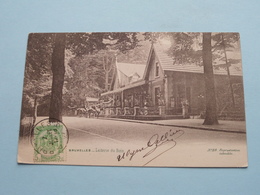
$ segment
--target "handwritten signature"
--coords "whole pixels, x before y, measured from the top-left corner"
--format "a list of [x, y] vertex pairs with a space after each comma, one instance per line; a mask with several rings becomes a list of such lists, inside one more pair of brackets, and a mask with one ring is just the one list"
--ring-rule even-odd
[[151, 136], [147, 143], [145, 147], [140, 148], [133, 150], [128, 150], [122, 154], [117, 156], [117, 160], [120, 161], [127, 158], [131, 161], [135, 155], [143, 151], [148, 150], [150, 150], [142, 156], [144, 158], [148, 156], [154, 152], [161, 146], [167, 143], [171, 142], [172, 144], [172, 146], [163, 152], [156, 156], [157, 157], [159, 156], [170, 149], [171, 149], [176, 146], [177, 142], [175, 140], [184, 134], [184, 131], [182, 130], [177, 130], [173, 131], [171, 128], [170, 130], [163, 134], [164, 135], [155, 134]]

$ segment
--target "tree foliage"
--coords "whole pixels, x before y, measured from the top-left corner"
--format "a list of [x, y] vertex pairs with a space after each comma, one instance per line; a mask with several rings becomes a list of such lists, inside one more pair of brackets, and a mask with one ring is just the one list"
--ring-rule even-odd
[[[203, 41], [201, 33], [130, 33], [70, 33], [62, 34], [40, 33], [30, 34], [28, 41], [28, 48], [27, 52], [24, 85], [23, 107], [27, 108], [27, 113], [33, 113], [38, 105], [46, 104], [47, 107], [51, 104], [50, 113], [56, 113], [51, 117], [61, 119], [62, 108], [72, 104], [78, 106], [82, 106], [86, 96], [92, 96], [96, 97], [99, 93], [103, 92], [109, 88], [108, 84], [114, 73], [114, 66], [116, 58], [119, 62], [145, 63], [149, 52], [150, 44], [166, 37], [171, 41], [171, 45], [168, 50], [168, 54], [173, 57], [174, 63], [183, 65], [191, 63], [201, 66], [205, 66], [203, 59]], [[235, 33], [216, 33], [211, 35], [211, 44], [212, 64], [214, 69], [226, 69], [228, 76], [229, 67], [235, 64], [239, 64], [240, 60], [229, 54], [239, 49], [239, 35]], [[63, 36], [63, 39], [57, 39], [57, 36]], [[48, 99], [51, 95], [53, 95], [50, 103]], [[54, 93], [59, 91], [59, 95]], [[54, 80], [58, 77], [58, 81]], [[53, 111], [57, 109], [57, 113]]]
[[[103, 49], [117, 50], [121, 52], [125, 52], [128, 50], [132, 49], [136, 46], [138, 41], [137, 37], [137, 33], [71, 33], [65, 35], [66, 40], [61, 42], [60, 38], [53, 43], [57, 46], [58, 54], [53, 51], [52, 60], [52, 69], [53, 77], [52, 94], [51, 105], [50, 110], [50, 114], [53, 118], [61, 120], [62, 112], [62, 93], [64, 78], [63, 70], [65, 70], [65, 64], [63, 59], [63, 62], [58, 60], [59, 56], [64, 56], [65, 48], [69, 50], [76, 56], [82, 56], [85, 54], [93, 54], [98, 51]], [[81, 82], [81, 84], [85, 86], [87, 91], [87, 83]], [[85, 72], [87, 72], [87, 67], [85, 67]], [[63, 71], [53, 71], [59, 69]], [[59, 78], [57, 80], [55, 83], [55, 78]]]
[[87, 97], [97, 97], [100, 93], [104, 91], [104, 74], [103, 67], [102, 63], [95, 58], [91, 57], [88, 55], [84, 55], [82, 56], [78, 56], [70, 59], [69, 66], [73, 72], [73, 76], [69, 78], [69, 77], [65, 78], [64, 93], [64, 99], [65, 107], [70, 106], [84, 107], [84, 102]]
[[[48, 33], [38, 33], [30, 34], [28, 40], [28, 47], [26, 61], [26, 65], [24, 85], [23, 107], [27, 108], [26, 113], [31, 115], [36, 112], [34, 108], [46, 102], [43, 98], [51, 95], [50, 106], [50, 114], [52, 118], [61, 119], [62, 107], [62, 98], [66, 103], [70, 102], [67, 98], [75, 99], [77, 95], [83, 99], [82, 94], [93, 96], [102, 91], [104, 83], [102, 79], [104, 79], [104, 75], [100, 69], [104, 67], [99, 57], [93, 57], [93, 55], [98, 53], [101, 50], [113, 50], [124, 53], [136, 47], [138, 42], [137, 33], [58, 33], [54, 34]], [[65, 94], [65, 99], [61, 97]]]
[[51, 82], [52, 78], [51, 71], [51, 58], [52, 52], [53, 34], [45, 34], [31, 33], [28, 38], [28, 42], [26, 60], [24, 83], [23, 97], [22, 108], [23, 112], [22, 113], [22, 119], [25, 115], [28, 116], [32, 116], [34, 121], [37, 115], [37, 109], [38, 105], [46, 103], [51, 92]]
[[[203, 124], [217, 124], [216, 103], [215, 101], [216, 97], [214, 81], [213, 69], [223, 69], [227, 71], [227, 78], [229, 81], [229, 86], [231, 98], [234, 105], [234, 94], [230, 77], [230, 69], [231, 64], [238, 69], [241, 67], [233, 65], [240, 64], [240, 59], [228, 54], [233, 54], [239, 50], [239, 33], [214, 33], [210, 34], [202, 33], [146, 33], [145, 35], [147, 40], [150, 40], [151, 42], [155, 42], [163, 37], [166, 37], [171, 40], [171, 45], [167, 51], [168, 55], [172, 57], [175, 65], [180, 65], [184, 66], [188, 64], [195, 64], [199, 66], [203, 66], [204, 68], [205, 85], [206, 85], [205, 93], [207, 98], [206, 113], [206, 119]], [[207, 39], [207, 45], [205, 42]], [[227, 107], [226, 105], [223, 107]]]

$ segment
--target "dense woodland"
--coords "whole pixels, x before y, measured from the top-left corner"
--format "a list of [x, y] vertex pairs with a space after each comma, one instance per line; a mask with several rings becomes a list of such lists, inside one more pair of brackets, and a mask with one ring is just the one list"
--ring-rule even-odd
[[[203, 124], [217, 124], [217, 110], [227, 105], [221, 105], [216, 100], [221, 98], [228, 102], [230, 107], [235, 106], [234, 96], [242, 92], [242, 87], [232, 85], [230, 77], [229, 67], [233, 64], [237, 64], [241, 61], [228, 56], [228, 52], [233, 51], [239, 51], [239, 35], [235, 33], [127, 33], [60, 33], [56, 34], [40, 33], [34, 33], [29, 35], [26, 59], [22, 111], [22, 117], [27, 116], [33, 116], [35, 122], [36, 115], [48, 115], [52, 118], [62, 120], [62, 114], [71, 108], [84, 106], [85, 97], [99, 97], [100, 93], [104, 92], [109, 90], [111, 80], [115, 71], [115, 61], [121, 62], [138, 63], [146, 63], [151, 44], [165, 39], [170, 43], [168, 54], [173, 57], [174, 61], [179, 64], [194, 63], [204, 68], [206, 91], [206, 118]], [[215, 90], [213, 74], [213, 68], [221, 68], [227, 70], [227, 88]]]

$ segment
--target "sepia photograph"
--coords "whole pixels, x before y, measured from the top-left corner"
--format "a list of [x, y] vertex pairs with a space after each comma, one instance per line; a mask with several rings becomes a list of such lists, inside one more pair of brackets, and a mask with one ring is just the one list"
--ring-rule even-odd
[[88, 33], [31, 33], [28, 37], [24, 77], [18, 152], [18, 163], [33, 164], [51, 164], [74, 165], [105, 166], [192, 167], [248, 167], [244, 96], [240, 38], [239, 33], [205, 32], [90, 32]]

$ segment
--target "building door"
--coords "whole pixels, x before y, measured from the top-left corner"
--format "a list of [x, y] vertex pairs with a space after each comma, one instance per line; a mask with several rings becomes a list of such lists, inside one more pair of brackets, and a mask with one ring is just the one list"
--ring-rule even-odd
[[182, 113], [182, 101], [184, 101], [186, 97], [185, 90], [185, 85], [183, 84], [178, 84], [177, 87], [177, 91], [176, 106], [176, 111], [178, 114]]
[[155, 106], [158, 107], [159, 105], [160, 91], [160, 87], [156, 87], [155, 90], [155, 94], [154, 92], [155, 98]]

